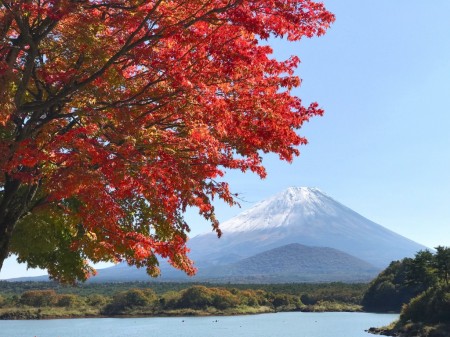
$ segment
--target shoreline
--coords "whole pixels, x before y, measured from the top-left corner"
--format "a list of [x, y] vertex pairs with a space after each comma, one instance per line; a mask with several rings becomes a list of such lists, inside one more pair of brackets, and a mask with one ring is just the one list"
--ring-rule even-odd
[[198, 317], [221, 316], [238, 316], [255, 315], [271, 313], [292, 312], [302, 312], [306, 313], [313, 312], [349, 312], [360, 313], [365, 311], [357, 310], [313, 310], [313, 308], [305, 308], [305, 310], [297, 309], [288, 309], [284, 310], [276, 309], [266, 306], [256, 308], [252, 307], [244, 308], [240, 308], [237, 311], [229, 310], [222, 311], [209, 308], [205, 310], [185, 309], [162, 311], [145, 311], [133, 313], [128, 313], [113, 315], [106, 315], [99, 313], [81, 313], [69, 312], [51, 313], [41, 309], [31, 308], [27, 308], [23, 310], [13, 310], [0, 313], [0, 321], [5, 320], [42, 320], [65, 319], [103, 318], [140, 318], [163, 317]]
[[403, 337], [450, 337], [450, 324], [434, 324], [412, 323], [407, 323], [407, 324], [400, 326], [397, 324], [391, 324], [390, 326], [377, 328], [373, 327], [369, 328], [366, 332], [376, 335], [386, 336]]

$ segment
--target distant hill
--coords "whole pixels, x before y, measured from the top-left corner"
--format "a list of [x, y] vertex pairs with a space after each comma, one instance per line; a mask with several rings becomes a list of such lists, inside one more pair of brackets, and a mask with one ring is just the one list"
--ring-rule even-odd
[[228, 265], [211, 267], [199, 272], [199, 278], [235, 282], [267, 283], [302, 282], [331, 282], [338, 281], [345, 282], [368, 281], [373, 279], [381, 270], [360, 259], [335, 249], [326, 247], [310, 247], [294, 243], [263, 252]]

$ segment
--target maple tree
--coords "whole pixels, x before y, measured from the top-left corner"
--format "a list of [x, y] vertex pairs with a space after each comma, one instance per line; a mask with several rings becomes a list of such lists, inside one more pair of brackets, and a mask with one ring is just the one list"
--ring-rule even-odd
[[293, 72], [300, 60], [295, 56], [280, 62], [271, 57], [272, 49], [262, 42], [271, 37], [285, 37], [291, 41], [323, 34], [335, 18], [322, 4], [306, 0], [0, 0], [0, 269], [6, 256], [17, 254], [19, 262], [27, 262], [28, 266], [48, 269], [50, 276], [64, 282], [86, 279], [94, 271], [86, 261], [126, 261], [130, 264], [146, 268], [150, 275], [158, 275], [157, 256], [167, 259], [173, 266], [193, 275], [195, 270], [187, 255], [186, 240], [189, 227], [182, 216], [188, 207], [196, 207], [221, 236], [212, 201], [215, 197], [235, 205], [235, 197], [221, 178], [227, 169], [250, 171], [265, 177], [261, 153], [277, 153], [282, 160], [291, 161], [299, 152], [297, 146], [307, 142], [296, 131], [308, 118], [323, 113], [316, 103], [306, 106], [289, 91], [301, 83]]

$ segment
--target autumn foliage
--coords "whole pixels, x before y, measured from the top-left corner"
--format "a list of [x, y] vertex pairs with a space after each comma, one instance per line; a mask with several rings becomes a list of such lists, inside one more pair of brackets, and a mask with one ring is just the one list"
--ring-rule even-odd
[[321, 4], [304, 0], [1, 0], [0, 8], [0, 267], [7, 254], [14, 253], [29, 266], [47, 268], [51, 276], [62, 281], [83, 280], [94, 271], [85, 261], [126, 261], [130, 264], [147, 268], [150, 274], [158, 274], [156, 255], [190, 274], [196, 272], [187, 256], [186, 233], [190, 230], [182, 215], [188, 207], [196, 207], [221, 235], [211, 202], [216, 197], [232, 205], [236, 202], [226, 182], [221, 179], [225, 170], [234, 169], [254, 172], [264, 178], [261, 154], [271, 152], [288, 161], [299, 154], [297, 146], [307, 142], [295, 132], [308, 118], [323, 113], [316, 103], [304, 107], [299, 98], [290, 95], [290, 90], [301, 83], [293, 73], [300, 60], [295, 56], [280, 62], [271, 57], [271, 49], [263, 40], [283, 36], [292, 41], [323, 34], [335, 18]]

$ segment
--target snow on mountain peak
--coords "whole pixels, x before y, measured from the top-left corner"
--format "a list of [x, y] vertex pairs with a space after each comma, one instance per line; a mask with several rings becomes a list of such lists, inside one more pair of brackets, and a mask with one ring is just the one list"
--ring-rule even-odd
[[223, 223], [221, 227], [224, 233], [229, 232], [237, 232], [257, 230], [269, 228], [289, 226], [293, 224], [291, 220], [294, 219], [305, 218], [312, 217], [318, 214], [325, 212], [330, 215], [334, 215], [336, 212], [335, 206], [336, 202], [318, 189], [307, 187], [291, 187], [281, 192], [270, 198], [258, 203], [254, 206], [235, 217]]
[[217, 261], [228, 259], [235, 261], [241, 257], [247, 257], [274, 248], [293, 243], [297, 243], [308, 246], [329, 247], [337, 249], [358, 257], [384, 269], [391, 261], [410, 256], [424, 247], [389, 230], [371, 221], [330, 197], [316, 188], [300, 187], [291, 187], [257, 204], [220, 225], [224, 235], [217, 242], [213, 233], [205, 234], [194, 237], [191, 242], [192, 251]]

